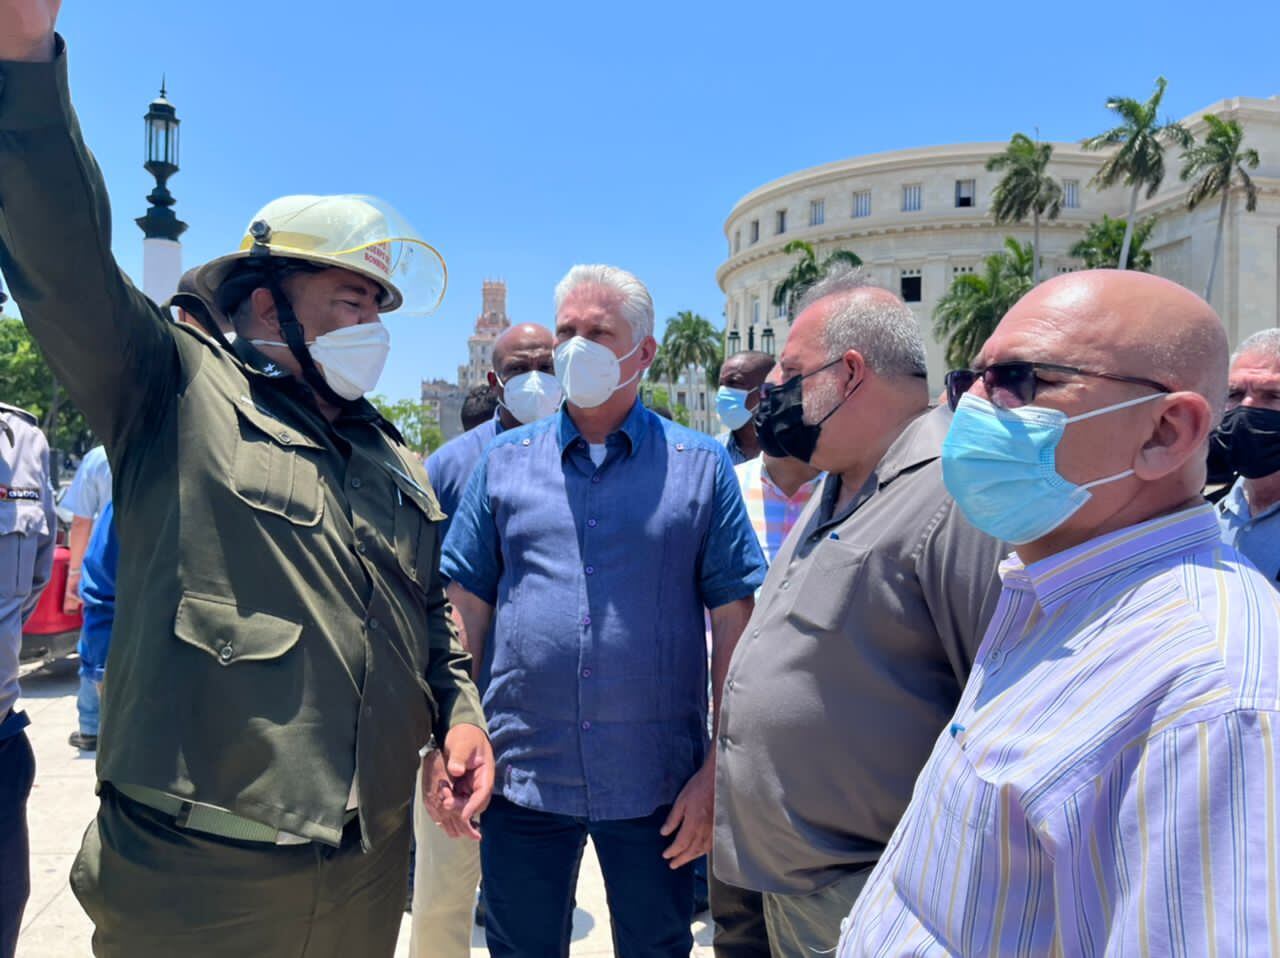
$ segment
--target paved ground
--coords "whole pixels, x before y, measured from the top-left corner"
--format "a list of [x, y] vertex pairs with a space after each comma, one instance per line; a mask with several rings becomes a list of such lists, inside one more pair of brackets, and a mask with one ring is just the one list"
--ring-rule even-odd
[[[33, 718], [29, 733], [36, 756], [37, 772], [28, 811], [32, 835], [32, 891], [18, 945], [17, 958], [82, 958], [91, 954], [89, 944], [92, 928], [68, 887], [68, 874], [83, 833], [96, 811], [93, 756], [84, 756], [70, 748], [65, 740], [76, 725], [75, 697], [77, 682], [73, 667], [54, 674], [46, 669], [24, 677], [22, 706]], [[582, 867], [571, 955], [611, 955], [611, 940], [603, 884], [594, 854], [589, 850]], [[694, 922], [696, 958], [709, 958], [711, 931], [704, 920]], [[406, 914], [396, 958], [408, 958], [408, 919]], [[482, 931], [477, 928], [473, 940], [472, 955], [487, 955]]]

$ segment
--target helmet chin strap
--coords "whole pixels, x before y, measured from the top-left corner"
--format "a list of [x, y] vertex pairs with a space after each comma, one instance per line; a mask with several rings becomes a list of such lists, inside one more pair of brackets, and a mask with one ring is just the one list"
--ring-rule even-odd
[[251, 257], [260, 257], [264, 268], [265, 285], [271, 293], [277, 312], [277, 320], [287, 347], [299, 364], [306, 384], [324, 401], [338, 408], [346, 408], [354, 403], [336, 393], [327, 383], [306, 346], [304, 333], [291, 304], [284, 292], [280, 281], [282, 269], [279, 258], [272, 256], [268, 244], [270, 236], [270, 227], [262, 221], [257, 221], [249, 227], [255, 241], [251, 250]]

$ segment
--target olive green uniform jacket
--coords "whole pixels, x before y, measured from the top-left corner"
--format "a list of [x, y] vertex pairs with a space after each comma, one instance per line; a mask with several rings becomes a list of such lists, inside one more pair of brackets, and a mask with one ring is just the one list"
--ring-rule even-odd
[[440, 512], [421, 464], [367, 402], [354, 405], [331, 425], [318, 413], [307, 389], [246, 349], [235, 355], [198, 331], [174, 324], [123, 275], [110, 255], [110, 207], [99, 169], [84, 144], [68, 95], [65, 48], [60, 39], [53, 63], [0, 63], [0, 264], [25, 319], [58, 376], [110, 452], [121, 557], [98, 772], [101, 781], [156, 788], [187, 800], [217, 806], [284, 832], [338, 845], [354, 777], [365, 848], [384, 839], [405, 822], [421, 744], [459, 722], [485, 727], [478, 698], [451, 622], [438, 572]]

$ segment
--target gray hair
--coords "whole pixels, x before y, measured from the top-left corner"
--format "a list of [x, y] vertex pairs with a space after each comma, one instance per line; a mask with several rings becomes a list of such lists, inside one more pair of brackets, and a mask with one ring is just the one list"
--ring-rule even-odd
[[822, 278], [807, 289], [799, 299], [795, 312], [797, 316], [811, 305], [827, 297], [838, 296], [842, 299], [829, 316], [824, 331], [824, 340], [828, 357], [834, 360], [850, 349], [857, 350], [869, 367], [878, 374], [920, 377], [927, 374], [925, 347], [918, 322], [909, 307], [895, 296], [892, 304], [879, 299], [871, 300], [847, 295], [859, 290], [878, 287], [869, 282], [861, 268], [837, 263]]
[[1231, 364], [1234, 365], [1238, 358], [1247, 353], [1263, 353], [1273, 360], [1280, 361], [1280, 328], [1269, 328], [1253, 334], [1244, 340], [1238, 347], [1231, 357]]
[[565, 300], [577, 289], [584, 286], [598, 287], [616, 293], [620, 299], [620, 313], [633, 330], [633, 342], [637, 344], [653, 334], [654, 326], [654, 307], [649, 291], [639, 279], [629, 272], [614, 266], [596, 264], [586, 265], [581, 264], [573, 266], [555, 288], [555, 309], [557, 316]]

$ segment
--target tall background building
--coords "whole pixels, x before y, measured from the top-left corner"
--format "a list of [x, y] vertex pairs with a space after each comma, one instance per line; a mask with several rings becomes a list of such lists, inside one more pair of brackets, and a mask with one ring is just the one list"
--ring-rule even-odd
[[487, 374], [492, 368], [493, 345], [500, 334], [511, 326], [506, 310], [506, 283], [500, 280], [485, 280], [482, 285], [482, 309], [476, 320], [473, 334], [468, 338], [469, 362], [458, 369], [458, 384], [464, 390], [487, 383]]
[[[784, 176], [753, 191], [736, 203], [724, 226], [729, 255], [716, 274], [725, 298], [727, 342], [780, 354], [790, 327], [785, 312], [772, 307], [773, 291], [796, 259], [781, 252], [793, 238], [813, 243], [820, 258], [837, 249], [849, 249], [861, 257], [871, 280], [900, 294], [914, 311], [924, 332], [931, 384], [940, 387], [945, 346], [933, 337], [933, 309], [958, 273], [980, 271], [985, 257], [1001, 249], [1005, 236], [1031, 241], [1031, 224], [995, 225], [989, 200], [1001, 173], [985, 171], [986, 159], [1005, 150], [1007, 143], [979, 143], [902, 150], [839, 161]], [[1225, 233], [1211, 301], [1223, 319], [1233, 345], [1254, 331], [1280, 324], [1280, 97], [1227, 99], [1210, 105], [1183, 121], [1198, 138], [1203, 136], [1205, 112], [1241, 122], [1247, 146], [1257, 149], [1263, 162], [1251, 175], [1260, 192], [1256, 212], [1245, 212], [1244, 190], [1237, 186], [1229, 195]], [[1137, 219], [1155, 218], [1155, 227], [1144, 247], [1153, 254], [1152, 271], [1203, 293], [1218, 221], [1219, 202], [1206, 202], [1192, 212], [1185, 208], [1189, 185], [1180, 181], [1178, 149], [1166, 153], [1166, 179], [1156, 196], [1139, 200]], [[1082, 268], [1067, 252], [1104, 213], [1114, 218], [1127, 215], [1129, 191], [1122, 187], [1099, 193], [1088, 184], [1106, 158], [1072, 143], [1055, 143], [1049, 172], [1063, 184], [1064, 206], [1057, 220], [1041, 222], [1042, 276]]]

